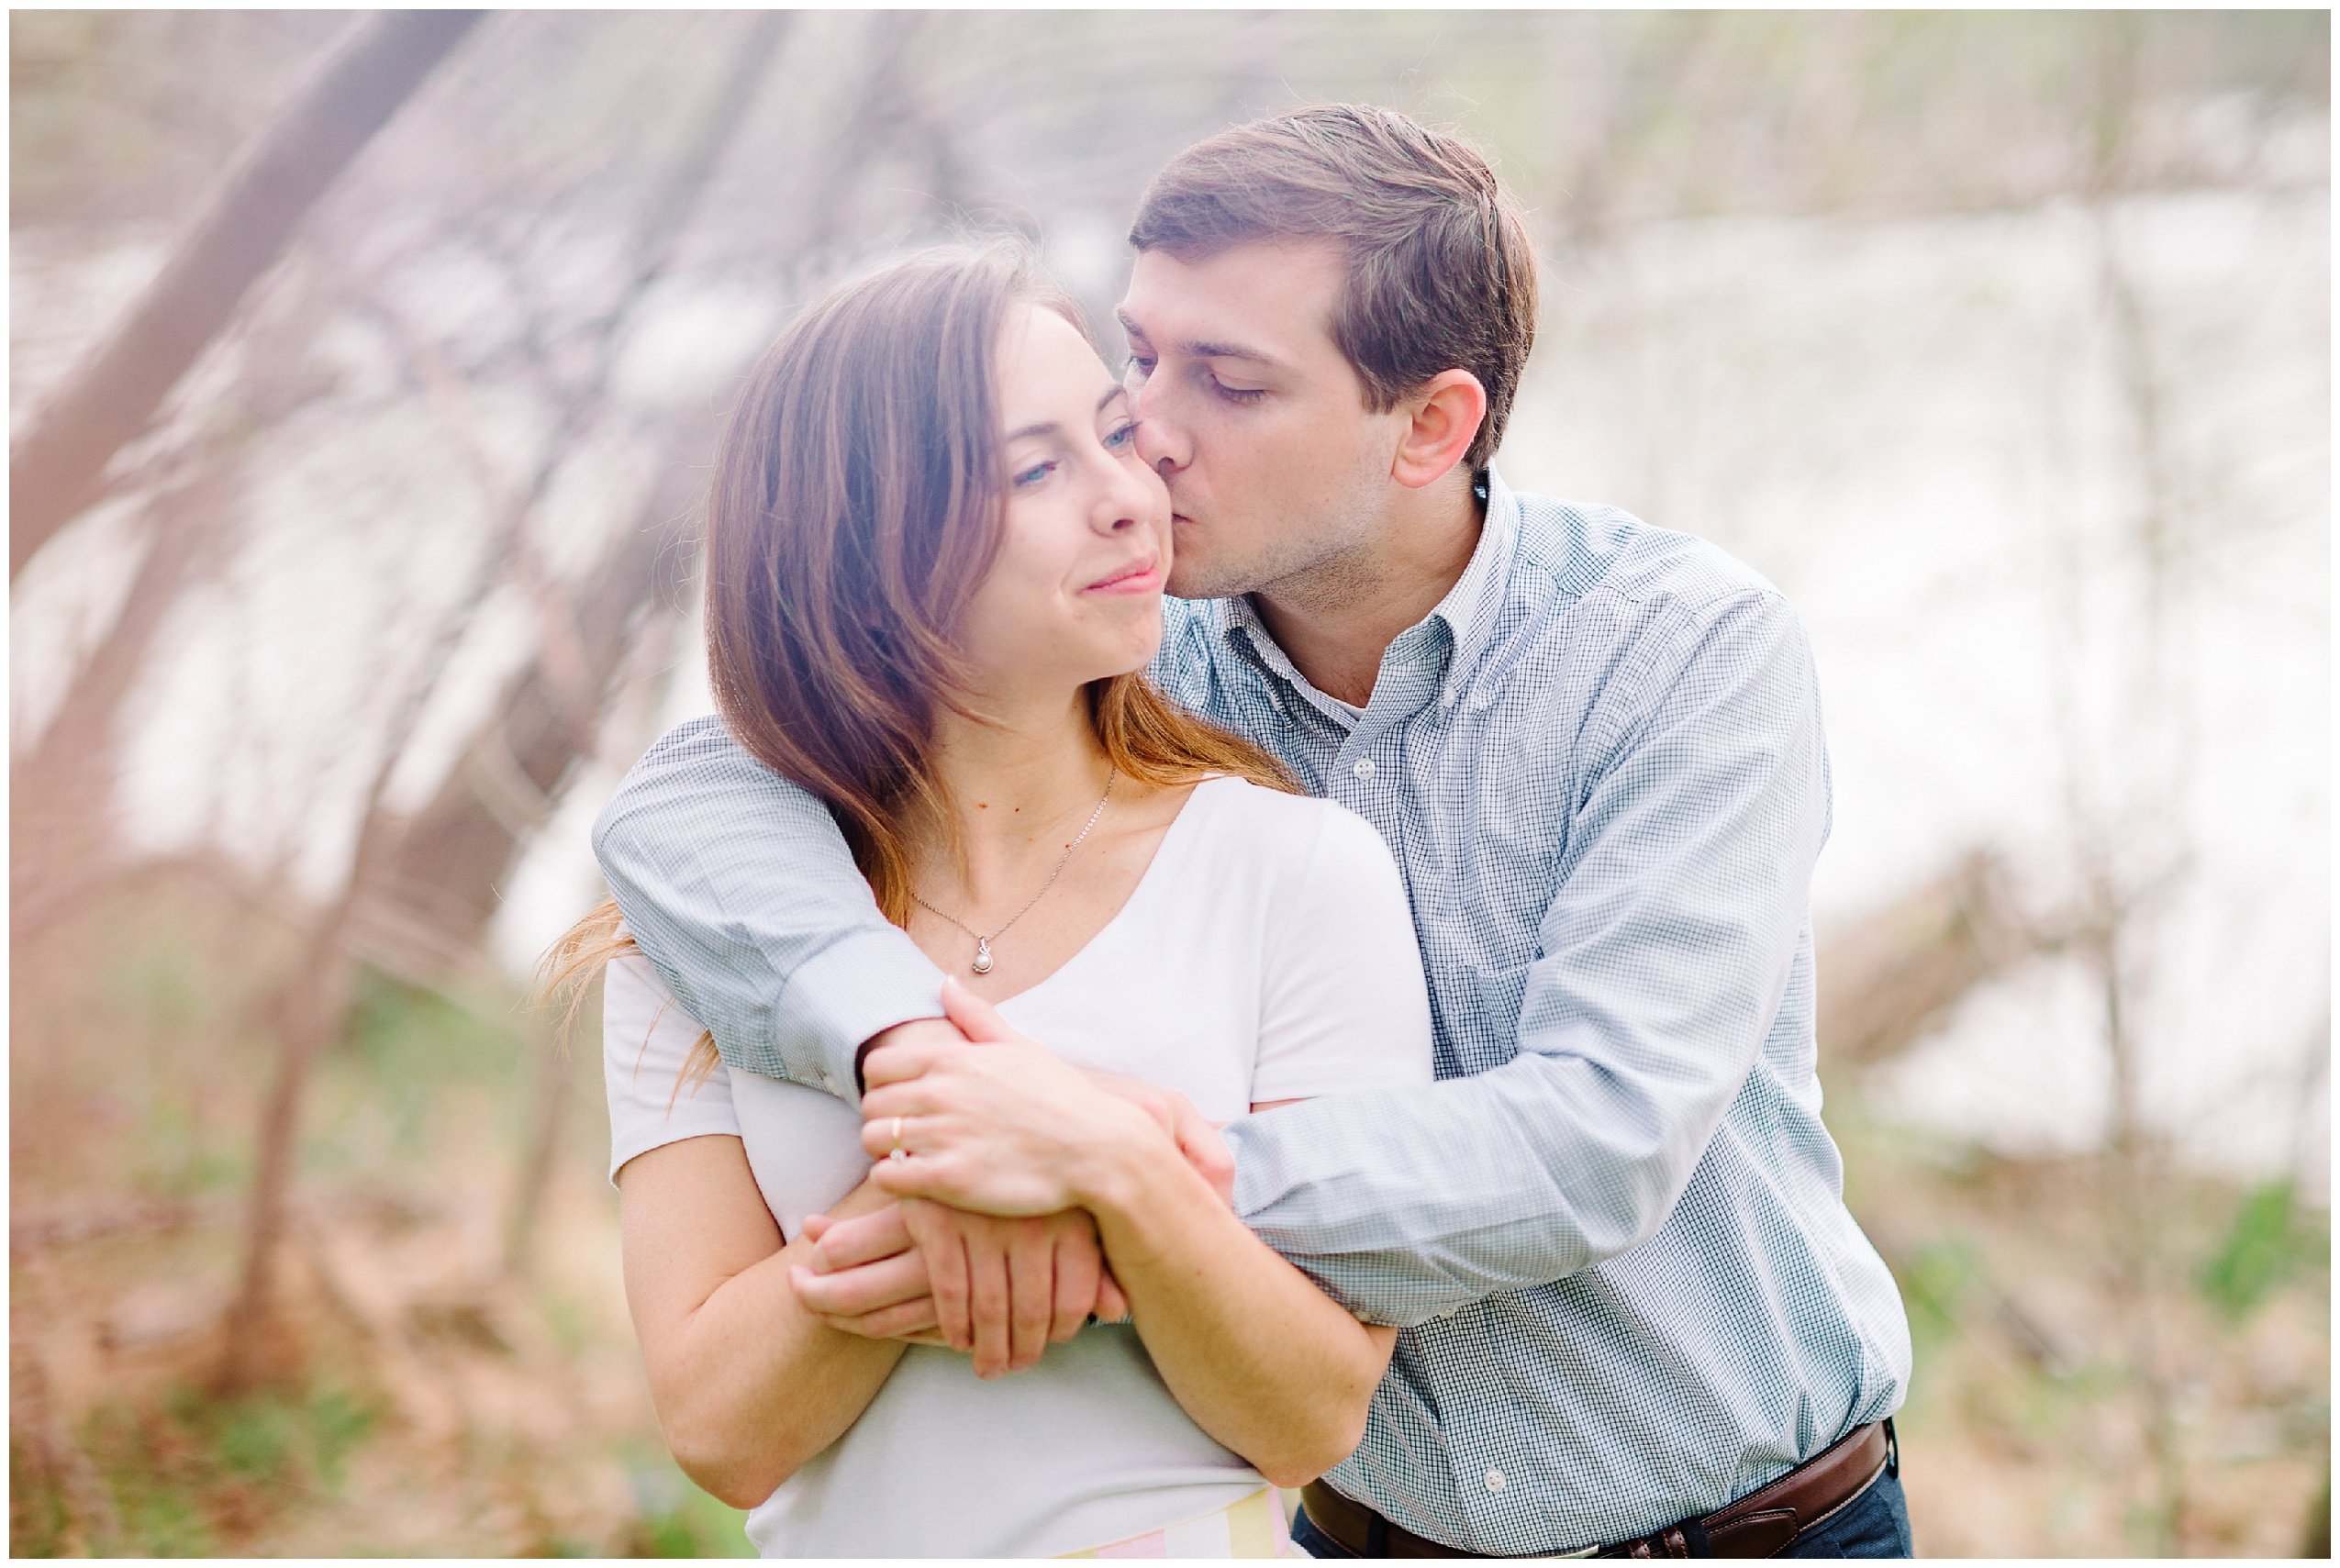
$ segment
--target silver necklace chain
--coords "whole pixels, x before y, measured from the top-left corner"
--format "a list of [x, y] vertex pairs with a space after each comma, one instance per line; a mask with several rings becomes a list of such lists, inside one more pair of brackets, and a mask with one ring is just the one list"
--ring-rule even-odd
[[987, 973], [996, 966], [989, 945], [1033, 907], [1058, 879], [1072, 855], [1097, 823], [1108, 801], [1119, 770], [1109, 766], [1105, 791], [1082, 830], [1069, 845], [1046, 881], [1030, 901], [997, 929], [986, 936], [977, 933], [956, 917], [938, 908], [912, 890], [911, 897], [922, 907], [951, 923], [976, 941], [977, 949], [969, 967], [976, 974]]

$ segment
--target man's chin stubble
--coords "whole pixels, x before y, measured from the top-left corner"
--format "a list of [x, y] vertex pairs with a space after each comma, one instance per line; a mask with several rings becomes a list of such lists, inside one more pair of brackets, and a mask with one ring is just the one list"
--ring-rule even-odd
[[1207, 561], [1190, 563], [1182, 558], [1175, 566], [1165, 591], [1176, 597], [1191, 599], [1223, 598], [1247, 595], [1262, 595], [1276, 604], [1312, 617], [1332, 614], [1368, 598], [1380, 585], [1381, 576], [1365, 548], [1353, 547], [1306, 562], [1278, 561], [1247, 562], [1236, 567]]
[[1251, 592], [1254, 584], [1242, 571], [1229, 571], [1224, 563], [1211, 561], [1208, 551], [1198, 550], [1192, 541], [1192, 521], [1184, 516], [1173, 516], [1173, 563], [1164, 589], [1169, 595], [1184, 599], [1207, 599], [1231, 597]]

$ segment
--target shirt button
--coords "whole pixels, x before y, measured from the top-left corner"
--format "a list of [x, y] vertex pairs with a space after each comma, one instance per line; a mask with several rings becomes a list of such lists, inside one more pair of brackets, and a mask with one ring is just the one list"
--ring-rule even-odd
[[1354, 763], [1352, 771], [1354, 776], [1362, 781], [1372, 777], [1376, 770], [1374, 762], [1369, 759], [1361, 759]]
[[1506, 1478], [1500, 1470], [1490, 1468], [1486, 1473], [1486, 1487], [1492, 1494], [1499, 1494], [1506, 1488]]

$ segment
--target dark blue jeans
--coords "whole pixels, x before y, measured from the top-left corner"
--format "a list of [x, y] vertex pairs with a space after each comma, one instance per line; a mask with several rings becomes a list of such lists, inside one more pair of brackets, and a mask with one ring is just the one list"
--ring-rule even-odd
[[[1816, 1530], [1805, 1533], [1777, 1555], [1788, 1558], [1816, 1558], [1912, 1557], [1913, 1551], [1903, 1489], [1898, 1478], [1898, 1466], [1882, 1474], [1861, 1496]], [[1293, 1522], [1292, 1540], [1313, 1556], [1322, 1558], [1352, 1558], [1357, 1556], [1316, 1528], [1302, 1508]]]

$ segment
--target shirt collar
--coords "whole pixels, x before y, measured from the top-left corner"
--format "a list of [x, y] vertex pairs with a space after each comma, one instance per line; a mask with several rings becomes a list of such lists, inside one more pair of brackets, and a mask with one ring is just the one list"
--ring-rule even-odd
[[1449, 697], [1455, 684], [1465, 681], [1494, 639], [1500, 617], [1519, 537], [1520, 507], [1516, 497], [1491, 466], [1487, 472], [1488, 495], [1480, 538], [1465, 572], [1427, 618], [1443, 620], [1453, 641], [1453, 654], [1448, 666]]
[[[1450, 702], [1493, 639], [1519, 536], [1519, 502], [1491, 466], [1487, 472], [1488, 495], [1479, 539], [1463, 573], [1424, 619], [1394, 639], [1385, 658], [1385, 670], [1392, 654], [1409, 664], [1452, 649], [1445, 664], [1443, 697]], [[1221, 639], [1231, 643], [1239, 628], [1270, 669], [1344, 726], [1353, 722], [1298, 673], [1269, 632], [1247, 595], [1218, 600], [1218, 629]]]
[[[1239, 631], [1266, 669], [1343, 728], [1353, 728], [1356, 721], [1297, 670], [1259, 617], [1248, 594], [1217, 600], [1220, 637], [1231, 648], [1237, 643]], [[1288, 724], [1295, 718], [1280, 695], [1274, 700]]]

